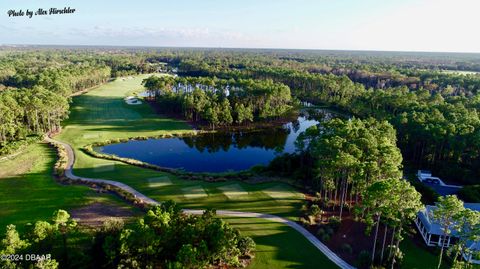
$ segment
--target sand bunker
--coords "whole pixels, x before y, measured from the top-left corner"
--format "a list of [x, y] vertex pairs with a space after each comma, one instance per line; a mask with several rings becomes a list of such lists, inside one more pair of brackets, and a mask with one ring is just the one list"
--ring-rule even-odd
[[148, 186], [154, 188], [167, 186], [172, 184], [171, 180], [166, 176], [161, 177], [151, 178], [147, 179], [148, 183]]
[[134, 96], [129, 96], [125, 98], [124, 97], [125, 102], [129, 105], [139, 105], [143, 103], [136, 97]]
[[239, 184], [231, 184], [233, 185], [228, 185], [217, 188], [220, 189], [223, 193], [226, 196], [230, 199], [237, 199], [243, 197], [248, 196], [248, 192], [243, 189]]
[[275, 199], [297, 199], [301, 198], [301, 194], [293, 191], [283, 186], [279, 185], [263, 190], [264, 193], [269, 196]]
[[184, 197], [188, 199], [195, 199], [207, 197], [208, 195], [205, 191], [202, 186], [191, 186], [193, 187], [182, 188], [182, 192], [184, 193]]

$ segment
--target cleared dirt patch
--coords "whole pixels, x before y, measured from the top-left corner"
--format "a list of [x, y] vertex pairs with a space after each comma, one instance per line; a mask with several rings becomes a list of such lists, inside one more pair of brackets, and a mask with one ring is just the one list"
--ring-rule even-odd
[[292, 191], [284, 186], [278, 185], [273, 187], [263, 190], [264, 193], [269, 196], [275, 199], [296, 199], [301, 198], [301, 194]]
[[194, 199], [207, 197], [208, 195], [205, 191], [202, 186], [191, 186], [193, 187], [182, 188], [182, 192], [184, 193], [184, 197], [188, 199]]
[[226, 196], [230, 199], [238, 199], [243, 197], [248, 196], [248, 192], [243, 189], [239, 184], [231, 184], [233, 185], [228, 185], [217, 188], [220, 189], [223, 193]]
[[111, 164], [100, 164], [95, 166], [94, 171], [95, 172], [106, 172], [115, 170], [115, 164], [113, 163], [109, 163]]
[[72, 217], [81, 225], [85, 226], [96, 227], [102, 226], [104, 222], [108, 219], [118, 219], [126, 221], [130, 218], [134, 216], [134, 212], [126, 208], [119, 206], [110, 204], [98, 203], [94, 203], [84, 207], [73, 210], [70, 212]]
[[171, 180], [166, 176], [161, 177], [151, 178], [147, 179], [149, 187], [150, 187], [154, 188], [167, 186], [172, 184]]

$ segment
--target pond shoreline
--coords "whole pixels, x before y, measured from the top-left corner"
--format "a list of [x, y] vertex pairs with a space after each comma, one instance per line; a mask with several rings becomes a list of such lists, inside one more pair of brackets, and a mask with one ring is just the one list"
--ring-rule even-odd
[[[323, 110], [319, 110], [319, 120], [305, 115], [299, 116], [285, 124], [277, 124], [272, 128], [257, 128], [249, 130], [245, 129], [205, 131], [201, 130], [179, 135], [163, 135], [155, 137], [139, 137], [127, 139], [113, 139], [88, 145], [90, 154], [100, 155], [104, 157], [115, 155], [119, 158], [131, 159], [161, 167], [179, 170], [191, 173], [224, 174], [247, 171], [256, 166], [267, 166], [275, 158], [285, 153], [293, 153], [297, 150], [295, 142], [300, 134], [310, 127], [318, 124], [337, 115]], [[93, 147], [103, 147], [98, 149]]]

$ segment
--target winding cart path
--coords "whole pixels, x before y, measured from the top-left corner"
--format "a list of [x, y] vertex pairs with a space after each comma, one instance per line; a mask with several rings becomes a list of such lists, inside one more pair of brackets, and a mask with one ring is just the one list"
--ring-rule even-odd
[[[342, 259], [303, 227], [295, 222], [275, 215], [247, 212], [223, 210], [216, 210], [218, 215], [233, 217], [259, 218], [275, 222], [282, 223], [291, 227], [300, 233], [328, 258], [340, 268], [345, 269], [353, 269], [355, 268]], [[68, 144], [51, 138], [46, 135], [45, 140], [50, 143], [55, 143], [64, 146], [67, 153], [67, 163], [65, 171], [65, 176], [72, 180], [78, 180], [95, 183], [99, 183], [111, 185], [119, 188], [134, 195], [138, 200], [146, 204], [157, 205], [161, 203], [148, 197], [129, 186], [120, 182], [109, 180], [83, 177], [77, 176], [73, 174], [73, 165], [75, 161], [75, 155], [72, 147]], [[203, 210], [199, 210], [185, 209], [184, 212], [190, 214], [203, 214]]]

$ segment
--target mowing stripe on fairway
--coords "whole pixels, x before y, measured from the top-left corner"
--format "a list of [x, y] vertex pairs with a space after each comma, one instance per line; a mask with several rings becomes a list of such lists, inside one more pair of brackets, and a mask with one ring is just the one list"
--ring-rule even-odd
[[86, 139], [97, 138], [101, 137], [100, 136], [100, 134], [84, 134], [82, 137]]
[[207, 197], [208, 195], [205, 191], [202, 186], [198, 185], [196, 186], [189, 187], [185, 188], [182, 188], [182, 192], [184, 193], [184, 197], [188, 199], [195, 199]]
[[111, 164], [99, 164], [95, 165], [94, 170], [94, 172], [105, 172], [114, 171], [115, 169], [115, 164], [113, 163], [109, 163]]
[[171, 180], [166, 176], [162, 176], [164, 177], [149, 178], [147, 179], [148, 183], [148, 186], [154, 188], [167, 186], [172, 184]]
[[218, 187], [223, 193], [226, 196], [230, 199], [237, 199], [241, 198], [245, 196], [248, 196], [248, 192], [243, 189], [239, 184], [231, 184], [233, 185], [228, 185], [220, 187]]
[[278, 185], [277, 185], [270, 188], [262, 190], [265, 194], [275, 199], [298, 199], [302, 198], [300, 194], [290, 190], [284, 186]]

